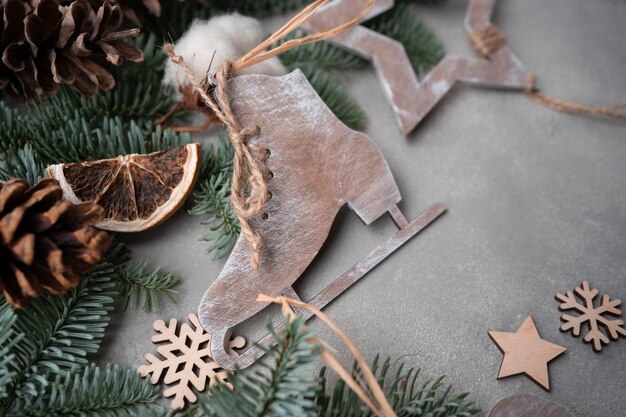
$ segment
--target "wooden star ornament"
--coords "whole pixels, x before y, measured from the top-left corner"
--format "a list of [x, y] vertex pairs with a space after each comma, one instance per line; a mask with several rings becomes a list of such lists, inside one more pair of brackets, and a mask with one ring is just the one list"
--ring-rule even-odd
[[[407, 136], [457, 82], [486, 87], [495, 87], [522, 91], [527, 88], [529, 73], [521, 62], [504, 41], [504, 37], [491, 21], [491, 16], [496, 0], [469, 0], [464, 23], [470, 39], [477, 50], [483, 56], [479, 58], [451, 55], [447, 55], [420, 81], [414, 71], [403, 45], [399, 42], [361, 25], [356, 26], [329, 39], [330, 42], [349, 50], [371, 61], [381, 83], [385, 94], [395, 113], [397, 121], [403, 133]], [[354, 16], [356, 10], [362, 10], [366, 0], [336, 0], [324, 5], [309, 19], [301, 26], [306, 30], [313, 32], [320, 31], [339, 25]], [[396, 0], [377, 0], [364, 21], [375, 17], [394, 7]]]
[[498, 379], [523, 373], [546, 390], [550, 390], [548, 367], [548, 363], [566, 351], [565, 348], [542, 339], [539, 334], [532, 317], [528, 316], [516, 332], [510, 332], [488, 331], [489, 336], [498, 347], [504, 355], [498, 375]]

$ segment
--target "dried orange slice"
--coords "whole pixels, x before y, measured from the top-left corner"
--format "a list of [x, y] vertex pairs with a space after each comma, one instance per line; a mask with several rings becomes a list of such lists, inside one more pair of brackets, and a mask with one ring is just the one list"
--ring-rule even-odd
[[64, 197], [74, 203], [89, 201], [98, 203], [106, 210], [105, 219], [95, 226], [104, 230], [124, 232], [136, 232], [148, 229], [164, 221], [180, 208], [192, 190], [199, 174], [201, 154], [200, 144], [189, 144], [182, 147], [145, 155], [133, 154], [104, 160], [52, 165], [47, 168], [49, 176], [58, 180], [64, 192]]

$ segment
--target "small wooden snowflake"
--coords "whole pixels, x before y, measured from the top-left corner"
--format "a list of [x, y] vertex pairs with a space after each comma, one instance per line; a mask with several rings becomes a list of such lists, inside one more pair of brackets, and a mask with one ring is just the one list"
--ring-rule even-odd
[[[154, 321], [153, 328], [159, 333], [151, 338], [153, 343], [158, 344], [157, 351], [160, 357], [150, 354], [144, 355], [149, 364], [140, 366], [137, 371], [144, 377], [152, 373], [150, 382], [156, 385], [162, 378], [165, 385], [172, 385], [162, 393], [167, 398], [174, 397], [171, 405], [173, 409], [183, 408], [188, 403], [193, 403], [197, 401], [197, 397], [192, 387], [198, 392], [204, 392], [208, 381], [209, 387], [222, 382], [228, 385], [227, 378], [229, 373], [221, 368], [213, 361], [210, 346], [211, 335], [202, 328], [196, 315], [188, 314], [188, 320], [191, 325], [184, 323], [178, 328], [176, 319], [171, 319], [168, 325], [162, 320]], [[229, 353], [233, 356], [238, 355], [233, 349], [242, 348], [245, 344], [245, 339], [241, 337], [236, 337], [230, 340], [230, 348]]]
[[[600, 305], [594, 307], [594, 299], [598, 294], [598, 289], [591, 289], [588, 282], [584, 281], [581, 286], [575, 289], [575, 295], [571, 290], [565, 294], [556, 294], [555, 299], [561, 302], [559, 310], [575, 310], [582, 314], [577, 316], [573, 316], [566, 314], [561, 315], [561, 320], [564, 322], [559, 329], [564, 332], [571, 330], [574, 336], [579, 336], [583, 324], [587, 323], [588, 327], [588, 331], [582, 340], [588, 343], [592, 343], [593, 349], [597, 352], [601, 351], [603, 344], [608, 344], [612, 339], [617, 340], [620, 336], [626, 336], [626, 331], [623, 326], [625, 322], [619, 318], [611, 319], [611, 316], [617, 317], [621, 316], [621, 311], [617, 308], [621, 303], [620, 299], [610, 300], [609, 295], [603, 295]], [[584, 303], [582, 305], [578, 298], [583, 299]]]

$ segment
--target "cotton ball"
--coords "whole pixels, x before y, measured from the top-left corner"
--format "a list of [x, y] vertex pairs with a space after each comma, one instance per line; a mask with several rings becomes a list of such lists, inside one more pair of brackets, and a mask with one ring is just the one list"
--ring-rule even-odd
[[[198, 81], [204, 81], [209, 71], [214, 71], [220, 67], [224, 61], [229, 60], [233, 62], [260, 44], [264, 39], [262, 27], [258, 20], [235, 13], [212, 18], [207, 21], [195, 20], [185, 34], [175, 43], [174, 48], [175, 53], [183, 57], [184, 61]], [[177, 100], [181, 98], [180, 87], [190, 84], [182, 67], [168, 60], [164, 74], [162, 85], [173, 87], [173, 94]], [[275, 76], [283, 75], [288, 72], [276, 56], [253, 66], [244, 69], [239, 73], [244, 74], [260, 73]]]
[[256, 19], [238, 14], [237, 12], [232, 14], [219, 16], [211, 19], [207, 22], [207, 26], [209, 26], [215, 30], [220, 31], [228, 35], [232, 41], [238, 53], [242, 55], [253, 49], [266, 39], [260, 22]]

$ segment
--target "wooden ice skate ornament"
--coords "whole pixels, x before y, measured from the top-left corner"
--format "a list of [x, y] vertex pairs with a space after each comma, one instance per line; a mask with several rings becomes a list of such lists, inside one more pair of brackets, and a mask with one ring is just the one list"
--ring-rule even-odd
[[[363, 260], [307, 303], [321, 309], [342, 293], [393, 252], [446, 211], [443, 205], [435, 204], [410, 223], [396, 207], [401, 198], [396, 183], [384, 158], [376, 146], [366, 135], [349, 129], [331, 112], [299, 69], [282, 77], [255, 75], [233, 76], [237, 71], [265, 60], [293, 47], [326, 39], [357, 25], [369, 12], [375, 0], [369, 0], [356, 16], [326, 31], [286, 41], [273, 49], [266, 50], [297, 28], [329, 0], [315, 0], [267, 39], [234, 63], [225, 62], [211, 78], [215, 82], [214, 97], [209, 95], [180, 56], [175, 54], [170, 43], [163, 47], [171, 60], [183, 68], [195, 90], [227, 128], [235, 150], [231, 200], [241, 226], [242, 232], [222, 272], [209, 288], [199, 306], [200, 324], [212, 335], [211, 350], [215, 361], [224, 368], [247, 367], [265, 352], [260, 347], [250, 349], [237, 358], [230, 356], [226, 350], [229, 330], [253, 316], [270, 304], [255, 301], [260, 293], [275, 297], [282, 294], [299, 299], [292, 286], [318, 253], [340, 208], [347, 204], [368, 225], [388, 212], [400, 230], [389, 240], [374, 250]], [[266, 335], [260, 343], [269, 347], [273, 342], [272, 335]]]
[[488, 417], [575, 417], [560, 405], [533, 395], [523, 394], [525, 395], [514, 395], [501, 400], [492, 410]]
[[[396, 183], [384, 158], [374, 143], [364, 134], [350, 129], [338, 120], [316, 93], [300, 70], [296, 71], [279, 78], [260, 75], [243, 75], [228, 80], [228, 91], [233, 111], [241, 126], [258, 128], [258, 135], [249, 138], [253, 146], [267, 150], [267, 185], [271, 198], [264, 206], [265, 214], [249, 219], [251, 227], [263, 238], [262, 264], [255, 270], [249, 265], [250, 249], [241, 235], [222, 272], [206, 293], [199, 307], [199, 316], [202, 326], [213, 335], [212, 352], [216, 361], [224, 368], [247, 367], [264, 352], [253, 347], [236, 358], [225, 353], [224, 342], [228, 330], [259, 312], [267, 306], [255, 301], [259, 294], [297, 296], [291, 286], [309, 265], [326, 239], [337, 212], [346, 203], [368, 225], [388, 212], [400, 230], [396, 235], [374, 250], [363, 260], [308, 302], [320, 310], [342, 293], [392, 253], [447, 210], [442, 204], [435, 204], [413, 221], [406, 220], [396, 205], [401, 199]], [[260, 341], [268, 346], [273, 339], [268, 335]]]
[[[526, 88], [529, 74], [520, 61], [506, 45], [503, 37], [490, 21], [493, 8], [496, 0], [470, 0], [465, 19], [465, 27], [475, 47], [485, 58], [479, 59], [448, 55], [424, 77], [421, 83], [416, 76], [406, 52], [401, 43], [363, 26], [357, 26], [330, 39], [331, 42], [348, 49], [371, 61], [383, 86], [383, 90], [393, 108], [399, 125], [404, 134], [408, 135], [416, 126], [453, 86], [458, 81], [480, 86], [506, 88], [522, 91]], [[335, 25], [354, 13], [353, 9], [362, 7], [364, 0], [336, 0], [324, 6], [302, 26], [306, 29], [318, 31]], [[372, 18], [394, 7], [395, 0], [377, 0], [367, 18]]]
[[505, 332], [489, 331], [488, 335], [504, 355], [498, 375], [498, 379], [524, 373], [532, 380], [546, 390], [550, 389], [548, 369], [548, 363], [567, 350], [565, 348], [541, 339], [531, 316], [528, 316], [516, 332]]

